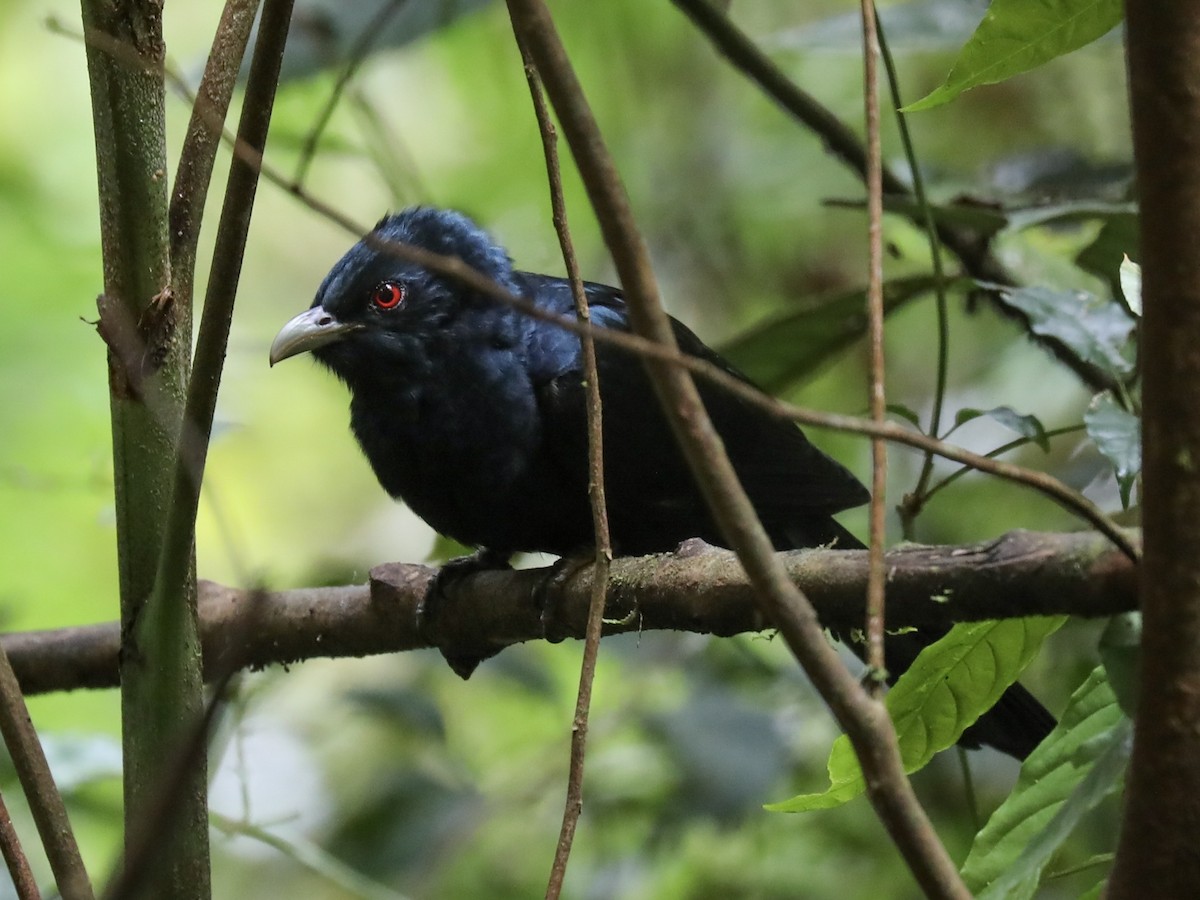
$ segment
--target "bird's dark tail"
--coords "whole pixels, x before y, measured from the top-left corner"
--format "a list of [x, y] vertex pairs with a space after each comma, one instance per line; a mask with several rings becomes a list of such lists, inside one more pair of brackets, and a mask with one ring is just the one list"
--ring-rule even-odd
[[[1056, 725], [1055, 717], [1021, 684], [1013, 684], [1004, 693], [996, 704], [963, 733], [958, 744], [971, 750], [987, 745], [1020, 760], [1025, 759]], [[786, 541], [776, 541], [787, 546], [830, 546], [839, 550], [866, 549], [861, 541], [832, 519], [823, 522], [807, 524], [799, 529], [788, 528]], [[943, 635], [946, 631], [934, 632], [926, 631], [888, 636], [885, 646], [886, 666], [893, 680], [909, 668], [920, 651]], [[862, 645], [835, 632], [836, 636], [861, 656]]]

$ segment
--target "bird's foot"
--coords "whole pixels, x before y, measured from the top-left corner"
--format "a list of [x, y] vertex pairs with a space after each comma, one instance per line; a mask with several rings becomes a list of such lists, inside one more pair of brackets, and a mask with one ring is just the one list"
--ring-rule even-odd
[[551, 643], [559, 643], [572, 634], [571, 630], [563, 620], [561, 613], [562, 594], [571, 580], [582, 570], [593, 565], [595, 557], [581, 550], [559, 558], [550, 568], [547, 574], [538, 584], [534, 591], [534, 598], [540, 617], [544, 638]]
[[470, 653], [457, 652], [442, 646], [438, 638], [437, 621], [449, 599], [449, 591], [455, 583], [466, 577], [482, 571], [509, 568], [508, 562], [510, 554], [488, 548], [480, 548], [471, 554], [448, 561], [439, 570], [432, 580], [416, 610], [416, 625], [418, 634], [429, 643], [437, 647], [453, 671], [465, 680], [469, 677], [481, 662], [498, 652]]

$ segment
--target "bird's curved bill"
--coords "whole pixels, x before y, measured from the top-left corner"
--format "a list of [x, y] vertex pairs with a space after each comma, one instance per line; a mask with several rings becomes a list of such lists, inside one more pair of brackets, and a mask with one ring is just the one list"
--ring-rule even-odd
[[357, 323], [343, 323], [320, 306], [315, 306], [288, 321], [275, 337], [271, 346], [269, 359], [272, 366], [278, 362], [301, 353], [308, 352], [338, 340], [348, 333], [360, 329], [361, 325]]

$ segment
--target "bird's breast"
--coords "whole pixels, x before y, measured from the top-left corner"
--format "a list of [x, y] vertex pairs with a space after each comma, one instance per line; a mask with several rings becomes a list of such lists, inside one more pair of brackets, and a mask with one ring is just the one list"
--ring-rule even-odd
[[351, 411], [352, 430], [385, 491], [406, 503], [434, 529], [465, 544], [513, 550], [544, 549], [546, 539], [533, 531], [563, 527], [546, 509], [550, 498], [563, 496], [556, 469], [546, 461], [542, 426], [533, 390], [524, 374], [491, 366], [470, 372], [446, 371], [402, 388], [394, 385], [390, 391], [354, 390]]

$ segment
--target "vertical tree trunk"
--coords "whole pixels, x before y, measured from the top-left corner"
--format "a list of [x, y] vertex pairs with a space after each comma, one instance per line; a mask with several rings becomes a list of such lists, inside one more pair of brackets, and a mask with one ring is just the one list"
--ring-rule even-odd
[[1110, 885], [1110, 898], [1200, 896], [1200, 860], [1195, 841], [1200, 829], [1200, 244], [1200, 10], [1192, 0], [1131, 0], [1127, 4], [1127, 42], [1141, 234], [1144, 305], [1141, 360], [1143, 381], [1144, 543], [1141, 583], [1144, 624], [1137, 723], [1118, 857]]
[[[163, 524], [171, 495], [171, 471], [179, 429], [190, 351], [190, 311], [173, 303], [168, 247], [163, 62], [162, 0], [121, 3], [82, 0], [96, 141], [104, 272], [99, 329], [108, 346], [123, 647], [121, 660], [126, 848], [133, 846], [140, 829], [150, 822], [166, 777], [177, 763], [181, 736], [191, 732], [203, 709], [199, 647], [196, 630], [194, 573], [181, 595], [162, 598], [162, 602], [183, 605], [190, 613], [177, 617], [182, 626], [164, 640], [136, 643], [134, 625], [153, 594]], [[161, 834], [152, 857], [158, 871], [146, 885], [144, 896], [205, 899], [210, 893], [205, 765], [202, 760], [182, 777], [171, 803], [172, 828]]]

